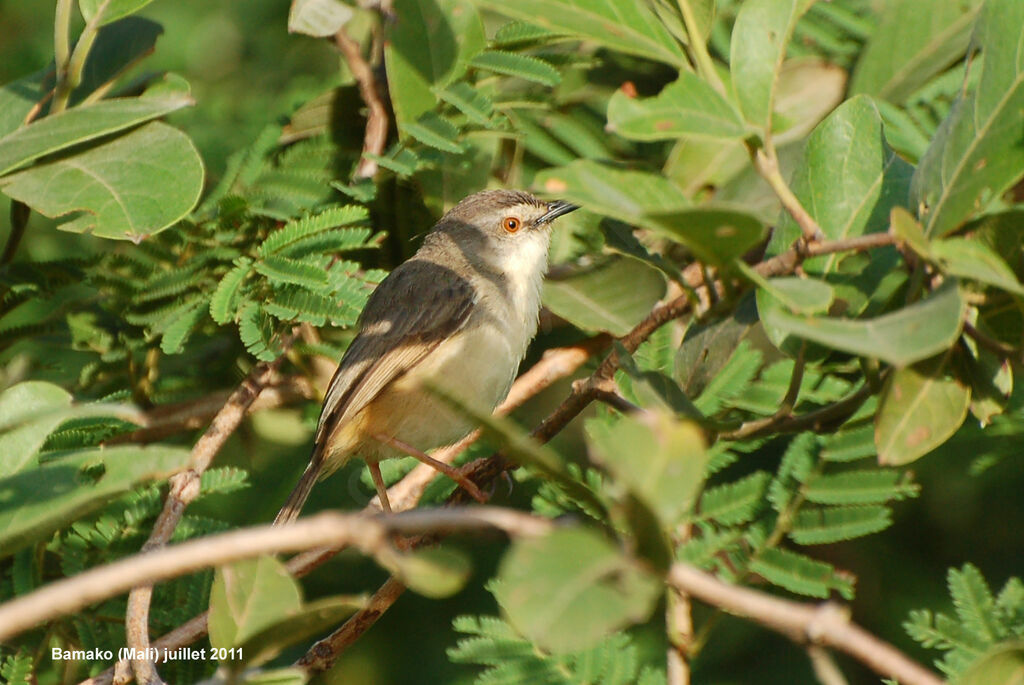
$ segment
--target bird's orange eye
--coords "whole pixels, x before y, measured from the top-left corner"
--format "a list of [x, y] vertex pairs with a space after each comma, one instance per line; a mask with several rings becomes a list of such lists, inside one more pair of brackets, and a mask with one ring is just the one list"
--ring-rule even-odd
[[519, 219], [515, 217], [506, 217], [503, 221], [503, 227], [506, 231], [510, 233], [514, 233], [518, 231], [521, 227], [521, 223]]

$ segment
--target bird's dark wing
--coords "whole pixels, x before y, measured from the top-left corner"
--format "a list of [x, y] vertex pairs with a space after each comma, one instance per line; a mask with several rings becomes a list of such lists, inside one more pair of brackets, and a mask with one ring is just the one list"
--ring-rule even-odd
[[333, 429], [360, 411], [391, 383], [409, 371], [442, 342], [465, 326], [477, 295], [471, 284], [450, 269], [422, 260], [412, 259], [395, 269], [378, 287], [370, 298], [360, 320], [360, 331], [347, 350], [329, 386], [316, 435], [317, 451], [321, 448]]

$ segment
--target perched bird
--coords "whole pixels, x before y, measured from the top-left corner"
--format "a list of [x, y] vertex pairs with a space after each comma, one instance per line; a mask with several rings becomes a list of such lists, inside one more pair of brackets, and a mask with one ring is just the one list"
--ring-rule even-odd
[[471, 406], [489, 411], [505, 398], [538, 324], [542, 280], [546, 270], [552, 220], [578, 208], [564, 201], [546, 202], [521, 191], [489, 190], [468, 196], [447, 212], [428, 234], [417, 253], [390, 273], [371, 295], [358, 323], [359, 331], [340, 362], [325, 397], [309, 465], [276, 518], [275, 524], [293, 520], [299, 513], [316, 481], [334, 472], [354, 456], [367, 462], [384, 511], [391, 511], [378, 463], [382, 459], [410, 454], [476, 490], [450, 467], [425, 455], [426, 450], [458, 441], [475, 427], [424, 385], [436, 385]]

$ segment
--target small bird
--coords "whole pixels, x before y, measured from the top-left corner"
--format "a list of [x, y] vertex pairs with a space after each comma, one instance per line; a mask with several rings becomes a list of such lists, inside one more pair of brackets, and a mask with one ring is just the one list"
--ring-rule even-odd
[[384, 512], [391, 512], [378, 461], [409, 454], [451, 476], [481, 500], [479, 490], [450, 467], [427, 456], [426, 450], [452, 443], [467, 435], [475, 426], [425, 386], [432, 383], [470, 406], [490, 411], [506, 396], [538, 325], [542, 280], [546, 270], [552, 220], [578, 208], [564, 201], [545, 202], [524, 191], [486, 190], [466, 197], [442, 217], [425, 238], [417, 253], [390, 273], [372, 294], [358, 322], [359, 332], [346, 351], [329, 386], [319, 420], [310, 464], [275, 519], [275, 525], [296, 519], [316, 481], [334, 472], [355, 456], [367, 463]]

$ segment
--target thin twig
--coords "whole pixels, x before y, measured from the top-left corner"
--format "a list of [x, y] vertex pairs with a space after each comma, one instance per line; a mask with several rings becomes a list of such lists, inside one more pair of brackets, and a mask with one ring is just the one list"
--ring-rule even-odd
[[310, 673], [323, 672], [331, 667], [340, 653], [353, 643], [374, 624], [381, 615], [395, 603], [406, 587], [398, 580], [392, 576], [377, 590], [364, 607], [329, 636], [317, 642], [294, 665]]
[[693, 628], [690, 599], [688, 595], [673, 587], [669, 587], [666, 611], [666, 620], [669, 645], [667, 649], [667, 685], [689, 685], [690, 681], [689, 646], [693, 638]]
[[678, 4], [689, 39], [689, 47], [697, 67], [702, 77], [718, 92], [723, 95], [727, 94], [724, 84], [718, 74], [707, 48], [706, 41], [699, 33], [695, 14], [688, 0], [678, 0]]
[[[200, 478], [229, 437], [233, 433], [265, 386], [269, 385], [283, 357], [272, 362], [259, 364], [231, 395], [193, 448], [188, 468], [172, 477], [164, 507], [142, 549], [144, 555], [165, 546], [173, 534], [186, 508], [199, 494]], [[140, 586], [132, 589], [129, 595], [126, 616], [126, 644], [136, 654], [145, 655], [150, 646], [149, 633], [149, 609], [153, 586]], [[138, 681], [147, 684], [161, 681], [151, 660], [142, 657], [132, 660], [131, 666]], [[119, 666], [114, 682], [125, 682], [126, 666]]]
[[811, 645], [807, 649], [809, 659], [816, 677], [821, 685], [848, 685], [847, 681], [830, 652], [824, 648], [816, 645]]
[[802, 237], [805, 243], [822, 240], [824, 235], [816, 220], [809, 214], [792, 191], [781, 174], [777, 157], [773, 148], [765, 147], [758, 147], [748, 144], [748, 150], [754, 167], [758, 174], [765, 180], [775, 193], [784, 208], [790, 215], [801, 229]]
[[88, 55], [91, 50], [100, 29], [103, 17], [111, 0], [103, 0], [96, 9], [92, 17], [86, 24], [70, 56], [62, 67], [61, 63], [56, 64], [58, 70], [54, 96], [50, 111], [50, 115], [63, 112], [66, 108], [72, 92], [80, 85], [82, 75]]
[[370, 178], [376, 174], [378, 166], [374, 160], [368, 158], [366, 154], [382, 155], [387, 140], [388, 126], [388, 114], [379, 92], [372, 68], [363, 57], [359, 44], [349, 36], [342, 26], [335, 35], [335, 43], [343, 55], [358, 85], [360, 94], [368, 109], [364, 138], [363, 153], [354, 175], [355, 179]]
[[895, 679], [904, 685], [941, 685], [943, 681], [928, 669], [908, 657], [896, 648], [861, 628], [851, 621], [847, 610], [831, 602], [818, 605], [806, 604], [783, 599], [744, 587], [729, 584], [702, 570], [685, 564], [675, 563], [670, 570], [668, 582], [691, 596], [734, 615], [752, 620], [801, 644], [817, 645], [839, 650], [855, 658], [883, 677]]

